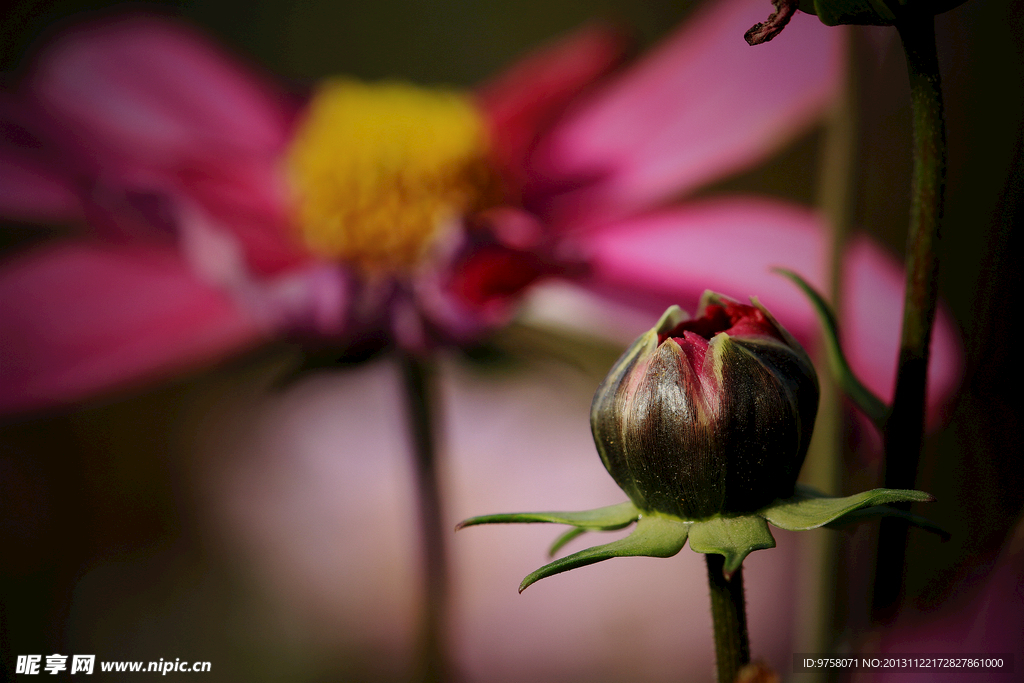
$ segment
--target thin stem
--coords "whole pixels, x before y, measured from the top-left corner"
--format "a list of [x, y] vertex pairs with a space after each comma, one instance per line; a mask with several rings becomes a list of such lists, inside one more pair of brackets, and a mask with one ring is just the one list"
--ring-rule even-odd
[[443, 521], [434, 432], [435, 416], [432, 410], [434, 392], [432, 364], [426, 359], [409, 354], [402, 354], [401, 361], [409, 425], [413, 444], [413, 452], [424, 569], [424, 610], [420, 624], [417, 680], [434, 683], [447, 680], [451, 670], [447, 659], [444, 639], [447, 601], [447, 559], [444, 540], [446, 528]]
[[[885, 486], [892, 488], [914, 488], [923, 438], [929, 346], [937, 302], [938, 247], [943, 206], [946, 165], [946, 141], [933, 16], [912, 16], [897, 26], [906, 53], [912, 99], [914, 164], [911, 214], [907, 242], [906, 270], [907, 276], [903, 324], [895, 394], [891, 414], [885, 429]], [[907, 527], [903, 521], [885, 520], [881, 526], [872, 612], [875, 621], [886, 622], [895, 615], [901, 594]]]
[[750, 651], [747, 626], [742, 571], [742, 567], [733, 574], [730, 580], [725, 579], [723, 572], [724, 556], [716, 554], [705, 554], [711, 598], [718, 683], [733, 683], [742, 667], [750, 662]]

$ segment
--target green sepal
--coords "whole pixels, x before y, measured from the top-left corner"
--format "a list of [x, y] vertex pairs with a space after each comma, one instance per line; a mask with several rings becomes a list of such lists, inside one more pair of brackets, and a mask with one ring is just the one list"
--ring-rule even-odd
[[885, 505], [879, 505], [859, 509], [846, 514], [834, 522], [826, 524], [824, 528], [835, 529], [844, 529], [851, 525], [864, 521], [868, 521], [883, 517], [898, 518], [910, 525], [935, 534], [943, 541], [951, 539], [951, 534], [948, 530], [926, 518], [901, 509]]
[[798, 274], [787, 269], [778, 268], [774, 271], [793, 281], [803, 292], [811, 302], [822, 328], [827, 350], [830, 368], [842, 392], [851, 399], [881, 432], [890, 412], [890, 408], [855, 376], [843, 352], [839, 339], [838, 324], [834, 313], [830, 306], [812, 286]]
[[[810, 530], [824, 526], [842, 524], [846, 521], [857, 521], [869, 518], [886, 516], [892, 508], [879, 508], [873, 515], [866, 508], [904, 502], [929, 502], [935, 499], [923, 491], [880, 488], [841, 498], [828, 497], [808, 487], [798, 486], [795, 494], [790, 498], [777, 501], [755, 513], [764, 518], [776, 527], [792, 531]], [[852, 520], [847, 519], [852, 513], [856, 513]]]
[[604, 545], [595, 546], [554, 561], [529, 574], [522, 582], [519, 588], [520, 593], [538, 580], [566, 571], [616, 557], [642, 556], [659, 557], [670, 557], [676, 555], [685, 545], [691, 523], [667, 516], [646, 514], [639, 519], [635, 528], [629, 536]]
[[725, 557], [723, 572], [727, 580], [740, 568], [744, 559], [752, 551], [776, 547], [776, 543], [764, 518], [753, 515], [735, 517], [719, 517], [692, 523], [689, 536], [690, 547], [695, 552], [707, 554], [719, 554]]
[[570, 525], [584, 529], [603, 530], [614, 530], [623, 528], [640, 518], [640, 512], [632, 502], [627, 501], [623, 503], [585, 511], [568, 512], [509, 513], [478, 516], [467, 519], [457, 525], [456, 530], [469, 526], [500, 523], [557, 523]]
[[549, 549], [548, 552], [549, 557], [554, 557], [558, 551], [571, 541], [587, 532], [589, 530], [581, 527], [573, 527], [559, 536], [552, 544]]
[[473, 517], [462, 522], [455, 528], [492, 523], [562, 523], [573, 527], [556, 539], [549, 552], [552, 556], [567, 543], [587, 531], [622, 529], [637, 520], [637, 525], [630, 535], [614, 542], [589, 548], [549, 563], [527, 576], [520, 585], [520, 592], [540, 579], [615, 557], [639, 556], [670, 557], [678, 553], [688, 540], [693, 551], [706, 554], [720, 554], [725, 558], [724, 573], [728, 580], [740, 567], [745, 557], [755, 550], [773, 548], [776, 544], [767, 523], [789, 531], [809, 530], [825, 526], [834, 527], [886, 516], [898, 517], [946, 537], [947, 532], [927, 520], [887, 505], [894, 503], [934, 501], [930, 494], [914, 490], [876, 489], [842, 498], [830, 497], [809, 487], [797, 485], [794, 495], [747, 515], [719, 517], [700, 520], [685, 520], [657, 513], [642, 513], [630, 502], [579, 512], [510, 513]]

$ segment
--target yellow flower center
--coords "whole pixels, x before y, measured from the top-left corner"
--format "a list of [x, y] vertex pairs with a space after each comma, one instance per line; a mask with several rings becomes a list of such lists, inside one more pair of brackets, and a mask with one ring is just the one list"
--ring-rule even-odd
[[315, 96], [289, 153], [288, 166], [296, 200], [297, 224], [308, 247], [317, 254], [355, 264], [370, 273], [407, 270], [424, 260], [465, 214], [501, 203], [500, 183], [488, 160], [486, 131], [479, 111], [465, 95], [450, 91], [425, 89], [398, 83], [366, 84], [345, 79], [324, 83]]

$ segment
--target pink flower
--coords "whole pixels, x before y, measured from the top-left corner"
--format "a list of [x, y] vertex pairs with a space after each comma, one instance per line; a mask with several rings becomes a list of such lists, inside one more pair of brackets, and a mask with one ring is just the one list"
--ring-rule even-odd
[[[794, 286], [767, 270], [784, 264], [820, 287], [826, 279], [826, 232], [813, 211], [753, 196], [672, 201], [690, 190], [759, 161], [810, 124], [831, 101], [841, 78], [842, 35], [807, 17], [793, 19], [786, 40], [751, 50], [742, 33], [763, 11], [758, 0], [715, 2], [654, 51], [623, 69], [624, 40], [615, 32], [595, 25], [542, 49], [471, 95], [392, 84], [326, 83], [306, 101], [291, 97], [187, 28], [158, 18], [132, 17], [80, 26], [41, 51], [18, 90], [0, 99], [0, 210], [10, 218], [89, 225], [90, 235], [35, 245], [0, 264], [0, 362], [5, 380], [0, 410], [31, 410], [202, 364], [282, 334], [334, 345], [394, 344], [413, 349], [474, 339], [507, 321], [524, 293], [537, 284], [561, 279], [653, 311], [673, 302], [692, 308], [705, 287], [742, 298], [755, 293], [799, 339], [811, 340], [817, 327], [809, 306]], [[891, 393], [902, 301], [902, 271], [893, 259], [864, 239], [851, 245], [845, 270], [847, 353], [867, 384], [883, 395]], [[952, 323], [943, 312], [933, 348], [932, 397], [947, 395], [958, 383], [958, 346]]]

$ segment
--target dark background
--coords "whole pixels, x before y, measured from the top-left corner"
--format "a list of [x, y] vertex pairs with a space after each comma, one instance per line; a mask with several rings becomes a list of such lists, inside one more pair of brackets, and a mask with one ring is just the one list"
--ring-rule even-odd
[[[950, 160], [939, 289], [960, 327], [967, 359], [963, 385], [946, 426], [927, 440], [918, 487], [932, 492], [940, 501], [926, 512], [954, 534], [944, 545], [924, 534], [911, 534], [906, 603], [909, 613], [944, 614], [975, 596], [1004, 542], [1019, 521], [1024, 498], [1024, 472], [1019, 422], [1023, 408], [1015, 308], [1021, 291], [1021, 224], [1024, 220], [1024, 2], [972, 0], [936, 20], [947, 117]], [[190, 463], [180, 435], [194, 428], [196, 406], [281, 350], [273, 349], [139, 393], [104, 400], [75, 411], [34, 416], [0, 426], [0, 620], [1, 670], [11, 670], [16, 653], [61, 651], [66, 642], [65, 621], [77, 580], [95, 563], [155, 546], [174, 548], [164, 556], [184, 574], [211, 563], [190, 501]], [[693, 3], [562, 0], [320, 2], [179, 2], [146, 6], [192, 20], [262, 68], [301, 85], [334, 73], [473, 86], [536, 43], [559, 34], [596, 15], [615, 18], [634, 26], [643, 46], [684, 18]], [[902, 254], [908, 208], [910, 122], [906, 74], [898, 43], [878, 40], [878, 32], [858, 32], [860, 137], [856, 224]], [[215, 641], [234, 658], [232, 680], [274, 680], [279, 673], [251, 642], [230, 642], [231, 625], [218, 621], [246, 591], [224, 577], [198, 589], [195, 642]], [[0, 69], [16, 71], [27, 49], [81, 11], [110, 10], [110, 3], [33, 1], [11, 3], [0, 12]], [[706, 192], [741, 189], [779, 195], [812, 205], [821, 130], [812, 132], [760, 168], [712, 188]], [[330, 664], [303, 675], [289, 668], [291, 681], [373, 677], [372, 653], [359, 653], [342, 671]], [[864, 621], [858, 595], [840, 594], [836, 639], [851, 635], [844, 625]], [[2, 243], [8, 251], [49, 235], [32, 226], [7, 225]], [[848, 478], [851, 490], [876, 475], [872, 463], [853, 457]]]

